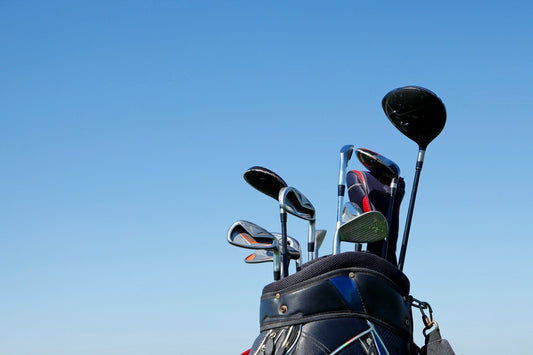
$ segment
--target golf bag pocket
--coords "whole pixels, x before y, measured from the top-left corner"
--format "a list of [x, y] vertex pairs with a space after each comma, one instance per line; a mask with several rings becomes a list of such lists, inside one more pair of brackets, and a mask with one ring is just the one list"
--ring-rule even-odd
[[413, 342], [412, 315], [409, 300], [409, 282], [406, 276], [388, 262], [370, 253], [356, 252], [347, 252], [318, 259], [297, 273], [266, 286], [263, 291], [260, 309], [260, 334], [252, 348], [251, 354], [282, 354], [286, 353], [307, 355], [322, 354], [334, 354], [344, 348], [341, 354], [369, 354], [374, 348], [379, 353], [386, 353], [378, 349], [385, 349], [392, 354], [412, 354], [417, 349]]

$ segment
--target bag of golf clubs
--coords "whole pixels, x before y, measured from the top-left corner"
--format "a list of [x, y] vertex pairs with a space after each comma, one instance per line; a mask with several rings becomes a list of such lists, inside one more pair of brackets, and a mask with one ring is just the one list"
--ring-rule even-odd
[[[237, 221], [228, 232], [228, 242], [240, 247], [268, 252], [274, 265], [274, 281], [263, 288], [260, 305], [260, 332], [251, 349], [243, 354], [261, 355], [410, 354], [431, 355], [454, 355], [451, 345], [441, 336], [430, 305], [411, 296], [409, 280], [403, 272], [407, 243], [418, 183], [427, 146], [443, 129], [446, 117], [444, 106], [438, 97], [427, 89], [411, 86], [393, 90], [386, 95], [382, 103], [387, 117], [400, 131], [419, 145], [415, 176], [398, 263], [396, 263], [395, 248], [398, 230], [398, 210], [404, 191], [404, 184], [394, 163], [374, 152], [363, 149], [358, 149], [359, 159], [371, 172], [352, 171], [346, 176], [346, 167], [354, 146], [344, 146], [341, 150], [341, 168], [339, 174], [337, 224], [332, 255], [316, 258], [314, 231], [315, 210], [308, 200], [296, 190], [291, 190], [294, 196], [290, 199], [280, 191], [288, 192], [285, 181], [268, 169], [254, 167], [245, 172], [245, 179], [258, 190], [279, 201], [281, 209], [282, 235], [281, 239], [251, 222]], [[281, 251], [287, 254], [286, 211], [310, 221], [309, 244], [309, 261], [291, 275], [287, 275], [288, 255], [279, 255]], [[420, 309], [424, 326], [425, 345], [420, 349], [413, 341], [413, 308]], [[356, 251], [340, 253], [340, 241], [356, 243]], [[350, 201], [341, 213], [345, 184], [349, 187]], [[361, 243], [368, 243], [367, 251], [361, 251]], [[379, 166], [372, 164], [372, 159], [381, 161]]]

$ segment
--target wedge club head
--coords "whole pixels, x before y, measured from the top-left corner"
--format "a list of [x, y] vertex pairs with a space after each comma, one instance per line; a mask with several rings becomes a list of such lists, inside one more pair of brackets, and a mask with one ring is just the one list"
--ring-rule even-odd
[[343, 223], [337, 232], [340, 241], [345, 241], [355, 243], [370, 243], [382, 240], [387, 236], [388, 231], [388, 227], [386, 219], [383, 214], [377, 211], [369, 211], [354, 217]]

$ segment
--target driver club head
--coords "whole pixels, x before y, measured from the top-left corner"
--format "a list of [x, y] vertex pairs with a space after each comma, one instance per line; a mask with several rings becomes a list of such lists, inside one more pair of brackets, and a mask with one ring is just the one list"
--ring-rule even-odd
[[409, 138], [417, 143], [421, 149], [425, 150], [428, 144], [440, 134], [446, 122], [446, 109], [440, 98], [430, 90], [417, 86], [407, 86], [395, 89], [386, 94], [382, 101], [382, 107], [391, 123], [402, 133]]

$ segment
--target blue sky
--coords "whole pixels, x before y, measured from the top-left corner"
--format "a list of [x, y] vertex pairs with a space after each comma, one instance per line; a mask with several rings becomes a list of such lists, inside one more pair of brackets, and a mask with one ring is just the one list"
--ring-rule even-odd
[[[339, 149], [346, 144], [372, 149], [397, 162], [408, 185], [400, 219], [403, 228], [418, 147], [391, 126], [381, 108], [381, 99], [389, 90], [406, 85], [420, 85], [437, 93], [447, 107], [448, 121], [442, 133], [428, 147], [420, 182], [404, 271], [411, 280], [411, 294], [432, 304], [438, 323], [458, 354], [529, 353], [533, 259], [530, 222], [533, 197], [528, 181], [532, 174], [531, 114], [529, 106], [532, 83], [533, 4], [525, 1], [500, 2], [454, 1], [435, 3], [419, 1], [372, 3], [366, 2], [148, 1], [1, 1], [0, 6], [0, 161], [3, 168], [0, 177], [0, 313], [0, 354], [237, 354], [249, 348], [258, 333], [259, 296], [272, 275], [271, 265], [245, 265], [246, 250], [231, 247], [225, 240], [226, 229], [237, 219], [248, 219], [270, 230], [280, 231], [276, 202], [246, 185], [241, 174], [255, 164], [272, 169], [309, 198], [317, 210], [317, 228], [329, 230], [320, 255], [330, 254], [335, 221]], [[307, 223], [289, 218], [289, 234], [305, 242]], [[415, 313], [417, 343], [422, 343], [419, 315]], [[363, 169], [354, 158], [348, 167]]]

